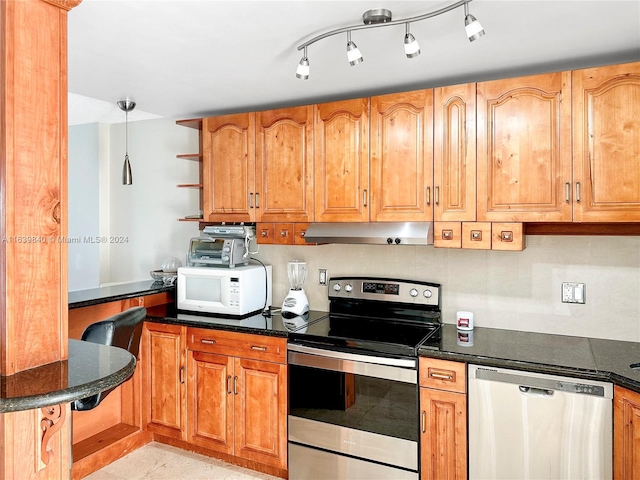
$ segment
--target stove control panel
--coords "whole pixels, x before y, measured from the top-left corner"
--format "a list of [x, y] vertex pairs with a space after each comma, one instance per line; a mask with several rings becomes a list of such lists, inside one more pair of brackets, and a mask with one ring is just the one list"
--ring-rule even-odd
[[329, 279], [329, 299], [336, 298], [346, 298], [383, 301], [401, 303], [425, 305], [438, 307], [440, 303], [440, 291], [441, 285], [428, 282], [362, 277], [339, 277]]

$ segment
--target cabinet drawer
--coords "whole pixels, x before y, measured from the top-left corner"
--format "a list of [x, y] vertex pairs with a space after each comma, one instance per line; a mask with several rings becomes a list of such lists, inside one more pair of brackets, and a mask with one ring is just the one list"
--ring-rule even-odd
[[461, 393], [466, 393], [466, 367], [464, 363], [421, 357], [419, 360], [419, 382], [421, 387], [425, 387]]
[[286, 363], [286, 339], [267, 336], [198, 328], [187, 328], [187, 346], [188, 350], [262, 360], [279, 363]]

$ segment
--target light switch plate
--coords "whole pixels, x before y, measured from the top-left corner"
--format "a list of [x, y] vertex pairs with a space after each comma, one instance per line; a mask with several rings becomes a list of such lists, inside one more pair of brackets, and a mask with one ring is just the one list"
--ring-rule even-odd
[[582, 283], [576, 283], [562, 282], [562, 303], [568, 303], [585, 304], [586, 298], [586, 284]]

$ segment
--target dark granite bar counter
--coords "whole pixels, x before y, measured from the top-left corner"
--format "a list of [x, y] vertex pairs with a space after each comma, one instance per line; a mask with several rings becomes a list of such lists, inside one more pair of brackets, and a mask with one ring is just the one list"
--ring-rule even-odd
[[92, 395], [116, 386], [127, 380], [135, 372], [136, 358], [125, 350], [77, 340], [69, 340], [69, 357], [67, 361], [56, 362], [8, 376], [0, 376], [0, 413], [34, 409], [69, 402]]
[[168, 286], [158, 281], [148, 280], [150, 281], [143, 281], [103, 287], [69, 292], [68, 299], [69, 309], [84, 307], [114, 301], [154, 294], [171, 291], [175, 291], [175, 286], [170, 285]]
[[419, 348], [419, 355], [424, 356], [484, 365], [598, 380], [611, 382], [640, 393], [640, 368], [630, 368], [631, 364], [640, 362], [640, 343], [538, 333], [476, 327], [471, 333], [473, 338], [466, 336], [466, 331], [460, 337], [456, 325], [443, 325], [441, 342], [438, 348], [423, 347]]

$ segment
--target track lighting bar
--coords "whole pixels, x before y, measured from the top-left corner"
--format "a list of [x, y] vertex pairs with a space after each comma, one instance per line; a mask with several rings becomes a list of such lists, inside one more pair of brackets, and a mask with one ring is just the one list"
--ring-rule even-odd
[[307, 55], [307, 47], [325, 38], [347, 32], [347, 55], [350, 65], [355, 65], [363, 61], [362, 55], [356, 45], [351, 40], [351, 32], [357, 30], [403, 24], [407, 25], [404, 40], [405, 55], [409, 58], [414, 58], [420, 54], [420, 49], [417, 41], [409, 30], [409, 24], [438, 16], [464, 5], [464, 15], [465, 29], [470, 42], [478, 39], [485, 33], [481, 25], [473, 15], [469, 14], [468, 5], [472, 0], [460, 0], [450, 5], [437, 10], [413, 17], [397, 20], [391, 20], [391, 12], [384, 9], [370, 10], [363, 15], [364, 24], [343, 27], [323, 33], [303, 43], [296, 48], [300, 51], [304, 49], [304, 54], [298, 66], [296, 76], [301, 79], [308, 79], [309, 73], [309, 63]]

